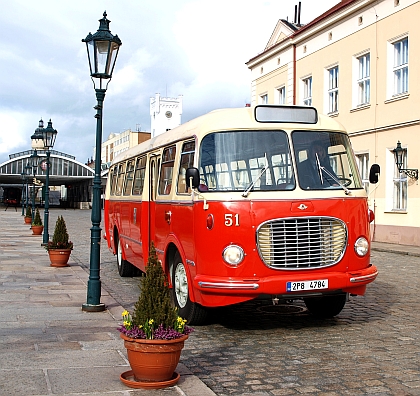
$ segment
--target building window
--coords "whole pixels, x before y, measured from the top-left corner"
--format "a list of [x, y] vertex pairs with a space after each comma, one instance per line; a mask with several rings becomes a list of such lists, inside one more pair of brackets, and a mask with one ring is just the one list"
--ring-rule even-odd
[[370, 103], [370, 54], [366, 54], [358, 58], [359, 71], [357, 83], [358, 85], [358, 105], [364, 105]]
[[338, 78], [339, 74], [338, 69], [339, 71], [338, 66], [337, 66], [328, 70], [329, 81], [328, 86], [328, 99], [329, 103], [328, 108], [328, 113], [334, 113], [338, 111]]
[[394, 49], [394, 64], [393, 68], [394, 80], [394, 95], [396, 95], [408, 92], [408, 38], [404, 38], [404, 39], [394, 43], [393, 45]]
[[312, 77], [309, 77], [302, 80], [303, 84], [303, 104], [309, 106], [313, 105], [312, 104]]
[[[394, 181], [393, 196], [393, 210], [398, 211], [406, 211], [407, 207], [407, 195], [408, 177], [404, 172], [400, 173], [396, 165], [394, 163], [394, 176], [393, 183]], [[407, 168], [407, 151], [408, 150], [404, 149], [403, 156], [403, 163], [402, 168]]]
[[286, 91], [285, 86], [278, 88], [277, 90], [278, 104], [285, 104], [286, 102]]
[[364, 153], [362, 154], [358, 154], [356, 155], [356, 159], [358, 167], [362, 180], [363, 186], [368, 194], [369, 190], [369, 153]]
[[268, 95], [266, 94], [262, 95], [260, 97], [260, 104], [268, 104]]

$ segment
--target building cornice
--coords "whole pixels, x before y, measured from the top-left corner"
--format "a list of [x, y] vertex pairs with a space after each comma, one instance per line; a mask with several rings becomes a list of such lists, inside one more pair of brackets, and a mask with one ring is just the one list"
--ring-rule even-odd
[[409, 127], [417, 125], [420, 125], [420, 119], [414, 119], [416, 120], [411, 120], [406, 122], [389, 125], [384, 126], [380, 127], [363, 130], [351, 132], [348, 132], [349, 137], [358, 136], [374, 133], [377, 132], [381, 132], [402, 128]]

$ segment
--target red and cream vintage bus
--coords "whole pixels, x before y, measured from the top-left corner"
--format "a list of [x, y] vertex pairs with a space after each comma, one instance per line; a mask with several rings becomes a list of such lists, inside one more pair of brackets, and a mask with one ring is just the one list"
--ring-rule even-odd
[[[138, 269], [144, 272], [150, 244], [153, 241], [173, 291], [173, 298], [181, 316], [196, 325], [204, 320], [209, 307], [220, 307], [257, 298], [270, 298], [274, 301], [303, 299], [310, 313], [323, 317], [331, 317], [340, 313], [350, 295], [364, 295], [367, 285], [377, 277], [377, 268], [370, 264], [370, 242], [369, 223], [373, 220], [348, 136], [344, 128], [330, 117], [320, 115], [311, 107], [261, 105], [262, 106], [217, 110], [186, 123], [122, 153], [111, 163], [105, 198], [105, 232], [108, 245], [116, 257], [120, 276], [132, 276]], [[378, 182], [377, 164], [372, 173], [371, 182]]]

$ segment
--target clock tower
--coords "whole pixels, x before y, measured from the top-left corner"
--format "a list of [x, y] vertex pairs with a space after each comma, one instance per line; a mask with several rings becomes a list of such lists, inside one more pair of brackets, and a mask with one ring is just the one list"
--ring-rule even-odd
[[159, 93], [156, 93], [155, 97], [150, 98], [151, 133], [152, 138], [173, 128], [181, 124], [182, 106], [182, 95], [180, 95], [176, 98], [165, 97], [161, 97]]

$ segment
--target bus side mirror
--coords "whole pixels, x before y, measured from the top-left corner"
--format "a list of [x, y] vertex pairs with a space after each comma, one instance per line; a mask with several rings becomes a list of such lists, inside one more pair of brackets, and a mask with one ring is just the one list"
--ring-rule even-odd
[[200, 181], [199, 171], [197, 168], [191, 167], [193, 168], [188, 168], [186, 171], [186, 183], [187, 187], [192, 189], [194, 188], [198, 188]]
[[378, 183], [379, 179], [380, 171], [380, 166], [377, 164], [373, 164], [370, 169], [369, 179], [370, 183], [374, 184]]

